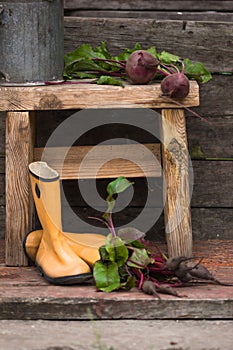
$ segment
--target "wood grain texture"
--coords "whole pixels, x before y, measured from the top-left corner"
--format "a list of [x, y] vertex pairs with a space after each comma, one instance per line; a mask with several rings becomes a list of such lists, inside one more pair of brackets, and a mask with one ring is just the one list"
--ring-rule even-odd
[[233, 22], [215, 22], [171, 20], [142, 19], [130, 18], [97, 18], [65, 17], [64, 21], [65, 27], [64, 31], [65, 45], [65, 53], [72, 51], [81, 44], [86, 43], [96, 46], [100, 44], [103, 39], [107, 41], [108, 48], [113, 55], [118, 54], [126, 47], [131, 48], [138, 42], [145, 48], [156, 45], [157, 51], [169, 51], [182, 57], [186, 57], [190, 58], [194, 61], [201, 61], [207, 68], [213, 72], [232, 72], [233, 50], [232, 52], [233, 32]]
[[[63, 44], [63, 0], [43, 1], [32, 0], [28, 1], [7, 1], [0, 5], [3, 10], [1, 17], [1, 35], [0, 48], [1, 56], [0, 71], [4, 73], [1, 76], [1, 85], [9, 83], [18, 84], [37, 84], [47, 80], [58, 80], [62, 79], [64, 45]], [[11, 43], [9, 46], [9, 38], [11, 38]], [[5, 80], [2, 78], [5, 74]]]
[[[115, 178], [121, 176], [130, 177], [161, 177], [160, 156], [160, 144], [155, 144], [141, 145], [137, 144], [129, 145], [100, 145], [95, 147], [91, 146], [78, 146], [69, 148], [55, 147], [45, 148], [47, 149], [36, 148], [34, 152], [34, 160], [41, 160], [45, 161], [60, 174], [61, 179], [88, 179]], [[154, 155], [157, 159], [157, 163], [155, 162]]]
[[[6, 113], [2, 112], [0, 112], [0, 157], [3, 157], [5, 154], [3, 145], [4, 147], [5, 145], [5, 125]], [[2, 172], [1, 169], [0, 172]]]
[[10, 266], [20, 266], [27, 265], [27, 260], [24, 255], [22, 247], [22, 238], [32, 227], [32, 202], [30, 188], [28, 169], [28, 163], [32, 160], [34, 140], [34, 124], [33, 117], [27, 112], [7, 112], [6, 131], [6, 264]]
[[[5, 174], [5, 118], [5, 113], [4, 112], [0, 112], [0, 174]], [[2, 192], [0, 189], [0, 198], [2, 193]]]
[[186, 11], [174, 11], [150, 10], [152, 11], [146, 10], [142, 11], [138, 10], [87, 10], [65, 10], [65, 15], [68, 16], [77, 17], [114, 18], [127, 18], [150, 19], [148, 18], [159, 20], [180, 20], [185, 21], [189, 20], [202, 21], [206, 21], [231, 22], [233, 14], [232, 12], [214, 12], [208, 11], [198, 12]]
[[[15, 111], [26, 110], [46, 110], [69, 109], [102, 108], [115, 108], [119, 107], [132, 108], [138, 108], [142, 107], [149, 108], [173, 108], [177, 107], [174, 103], [166, 100], [161, 97], [161, 91], [160, 84], [136, 85], [129, 84], [123, 88], [114, 86], [92, 84], [73, 84], [24, 87], [4, 87], [0, 88], [0, 110], [4, 111], [11, 110]], [[199, 88], [196, 82], [192, 80], [189, 95], [181, 102], [186, 106], [199, 106]]]
[[[186, 294], [187, 298], [181, 298], [163, 295], [160, 303], [158, 300], [139, 291], [135, 290], [129, 292], [125, 291], [108, 293], [103, 293], [96, 291], [96, 287], [92, 286], [64, 286], [44, 285], [42, 279], [34, 268], [32, 273], [27, 272], [25, 278], [30, 282], [25, 282], [26, 286], [20, 284], [20, 292], [17, 284], [8, 287], [5, 283], [0, 292], [1, 301], [0, 308], [0, 318], [5, 320], [10, 319], [15, 319], [17, 314], [17, 319], [30, 320], [34, 319], [39, 320], [47, 319], [52, 320], [90, 320], [90, 316], [87, 310], [89, 309], [93, 319], [109, 320], [136, 319], [150, 320], [157, 319], [173, 319], [174, 321], [178, 319], [193, 319], [197, 320], [206, 319], [214, 319], [225, 320], [232, 319], [232, 315], [233, 301], [231, 291], [232, 288], [213, 285], [193, 287], [178, 290], [180, 294]], [[226, 269], [218, 274], [224, 277], [229, 282], [232, 272], [232, 268]], [[14, 273], [17, 275], [24, 273], [24, 268], [21, 273], [18, 269]], [[31, 284], [30, 281], [33, 274], [35, 276]], [[218, 297], [215, 296], [218, 290]], [[33, 282], [35, 286], [32, 289]], [[7, 293], [4, 291], [7, 287]]]
[[[0, 174], [4, 174], [5, 172], [5, 152], [3, 153], [0, 155]], [[3, 149], [5, 151], [5, 146], [4, 148], [3, 146], [1, 147], [0, 145], [1, 148], [0, 149]], [[4, 140], [5, 142], [5, 139]]]
[[183, 110], [168, 110], [162, 110], [162, 120], [161, 124], [162, 140], [162, 161], [165, 180], [164, 189], [165, 193], [164, 198], [164, 203], [165, 229], [168, 248], [169, 256], [177, 256], [181, 255], [190, 256], [192, 255], [192, 233], [190, 207], [189, 176], [188, 154], [185, 118]]
[[[206, 118], [210, 124], [201, 121], [194, 117], [188, 116], [186, 121], [189, 149], [191, 151], [193, 147], [199, 144], [203, 150], [204, 154], [207, 158], [233, 158], [233, 143], [232, 139], [233, 131], [233, 116], [229, 115], [228, 116], [218, 117], [212, 118], [207, 116]], [[217, 169], [213, 169], [213, 171], [217, 171]], [[205, 165], [203, 162], [203, 168]]]
[[233, 74], [231, 75], [213, 75], [213, 79], [206, 84], [200, 84], [200, 104], [201, 108], [196, 110], [202, 115], [211, 117], [228, 116], [233, 115], [233, 93], [231, 88], [233, 85]]
[[0, 239], [5, 239], [5, 227], [6, 229], [5, 222], [5, 208], [2, 204], [0, 207]]
[[[216, 207], [229, 208], [233, 208], [233, 161], [192, 161], [192, 164], [194, 172], [194, 184], [193, 195], [191, 205], [197, 207]], [[233, 234], [233, 227], [232, 232]]]
[[233, 6], [232, 1], [228, 0], [215, 1], [209, 0], [201, 0], [197, 1], [193, 0], [165, 0], [126, 0], [128, 1], [120, 0], [94, 0], [90, 2], [83, 0], [64, 0], [64, 9], [95, 9], [101, 10], [105, 9], [118, 10], [170, 10], [176, 10], [174, 11], [182, 10], [186, 10], [191, 11], [195, 10], [204, 11], [233, 11]]
[[0, 174], [0, 207], [5, 205], [5, 174]]
[[197, 240], [219, 239], [232, 239], [233, 237], [232, 221], [233, 215], [233, 208], [192, 208], [191, 215], [192, 213], [193, 238]]

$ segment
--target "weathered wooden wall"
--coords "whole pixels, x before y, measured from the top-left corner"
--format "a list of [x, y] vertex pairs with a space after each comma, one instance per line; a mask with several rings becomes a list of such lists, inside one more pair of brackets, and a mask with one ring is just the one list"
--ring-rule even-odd
[[65, 15], [71, 16], [94, 17], [114, 17], [137, 18], [144, 18], [165, 19], [172, 20], [176, 19], [180, 20], [213, 20], [211, 21], [220, 20], [232, 20], [232, 14], [233, 8], [232, 1], [218, 0], [219, 1], [205, 0], [136, 0], [121, 0], [114, 1], [112, 0], [96, 0], [92, 1], [78, 0], [65, 0]]
[[[213, 74], [213, 79], [208, 84], [200, 86], [201, 106], [193, 109], [210, 121], [211, 125], [203, 122], [187, 113], [187, 121], [188, 141], [190, 150], [199, 142], [208, 158], [218, 158], [222, 160], [193, 160], [194, 176], [194, 190], [192, 200], [192, 214], [193, 232], [195, 238], [232, 238], [233, 232], [233, 161], [229, 159], [233, 157], [233, 60], [233, 1], [153, 1], [145, 0], [129, 1], [94, 0], [90, 2], [79, 0], [65, 0], [65, 52], [71, 51], [82, 43], [89, 43], [97, 46], [102, 40], [106, 40], [108, 47], [114, 55], [126, 47], [132, 47], [136, 42], [140, 42], [145, 48], [154, 44], [159, 51], [166, 50], [191, 59], [202, 61]], [[37, 146], [43, 146], [50, 134], [59, 123], [71, 113], [58, 111], [38, 113], [37, 138]], [[0, 237], [4, 237], [4, 212], [5, 208], [4, 189], [4, 139], [5, 119], [3, 113], [0, 117]], [[142, 197], [143, 189], [147, 190], [145, 179], [137, 180], [140, 190], [140, 194], [137, 190], [130, 208], [118, 219], [123, 223], [139, 213], [144, 201]], [[66, 182], [66, 193], [75, 209], [82, 216], [87, 216], [88, 210], [78, 193], [74, 193], [72, 183]], [[150, 233], [150, 237], [157, 238], [163, 238], [163, 222], [162, 217]], [[83, 139], [83, 143], [90, 144], [100, 141], [104, 131], [102, 130], [99, 134]], [[107, 181], [101, 180], [98, 185], [102, 194]], [[142, 134], [137, 136], [143, 142], [151, 142]], [[66, 229], [74, 228], [74, 223], [66, 221]], [[124, 131], [115, 129], [114, 134], [124, 136]], [[231, 73], [226, 75], [221, 73]]]

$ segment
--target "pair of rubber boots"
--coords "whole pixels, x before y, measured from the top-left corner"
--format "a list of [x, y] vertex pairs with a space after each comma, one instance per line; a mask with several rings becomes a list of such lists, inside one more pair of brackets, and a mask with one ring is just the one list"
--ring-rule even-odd
[[62, 228], [61, 211], [60, 181], [58, 173], [44, 162], [32, 162], [29, 166], [31, 185], [34, 200], [37, 212], [42, 228], [41, 230], [37, 230], [30, 232], [24, 237], [23, 244], [24, 250], [27, 257], [34, 261], [45, 279], [54, 284], [73, 284], [89, 282], [93, 280], [91, 269], [96, 261], [99, 260], [99, 247], [105, 244], [105, 236], [99, 234], [77, 233], [71, 233], [63, 232]]

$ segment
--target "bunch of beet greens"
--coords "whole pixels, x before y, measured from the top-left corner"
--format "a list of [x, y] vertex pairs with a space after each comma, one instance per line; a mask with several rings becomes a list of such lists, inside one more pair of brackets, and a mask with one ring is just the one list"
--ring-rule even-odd
[[[198, 62], [192, 63], [189, 58], [182, 59], [178, 56], [165, 51], [157, 52], [154, 46], [146, 50], [142, 50], [141, 46], [138, 42], [132, 49], [126, 49], [117, 56], [112, 56], [106, 46], [106, 42], [102, 42], [101, 45], [94, 48], [87, 44], [80, 45], [76, 50], [67, 54], [64, 59], [64, 67], [63, 76], [65, 80], [89, 78], [95, 83], [100, 84], [106, 84], [124, 86], [124, 80], [137, 84], [146, 84], [155, 80], [160, 80], [165, 77], [170, 76], [164, 83], [165, 93], [171, 97], [183, 98], [184, 94], [171, 91], [174, 90], [174, 81], [181, 78], [178, 74], [184, 75], [189, 79], [193, 79], [203, 83], [208, 82], [211, 78], [210, 72], [206, 69], [202, 63]], [[187, 78], [183, 78], [182, 84], [186, 84], [183, 82]]]
[[181, 256], [168, 258], [157, 247], [157, 253], [151, 253], [149, 250], [149, 243], [144, 238], [144, 234], [135, 228], [129, 227], [119, 229], [117, 233], [114, 226], [112, 215], [117, 195], [125, 190], [133, 184], [124, 177], [118, 177], [117, 179], [109, 183], [107, 187], [107, 191], [108, 195], [106, 200], [108, 207], [102, 218], [94, 218], [104, 223], [108, 228], [110, 232], [106, 239], [105, 245], [100, 247], [99, 251], [100, 255], [100, 259], [94, 264], [93, 273], [97, 289], [102, 291], [109, 292], [121, 289], [129, 289], [136, 287], [146, 293], [159, 297], [159, 293], [164, 293], [179, 296], [174, 287], [182, 286], [188, 282], [199, 280], [211, 281], [220, 284], [205, 267], [201, 264], [201, 260], [195, 263], [193, 258]]

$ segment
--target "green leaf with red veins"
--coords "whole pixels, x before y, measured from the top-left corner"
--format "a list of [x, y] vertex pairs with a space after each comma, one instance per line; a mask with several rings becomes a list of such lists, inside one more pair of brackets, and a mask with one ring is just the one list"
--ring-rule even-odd
[[118, 270], [118, 266], [116, 262], [108, 261], [104, 263], [100, 260], [95, 263], [93, 270], [93, 275], [96, 283], [96, 287], [100, 290], [107, 292], [111, 292], [114, 290], [119, 289], [121, 284], [120, 282], [120, 278]]
[[134, 250], [131, 256], [130, 255], [130, 260], [127, 261], [127, 265], [131, 267], [135, 267], [143, 269], [144, 268], [151, 263], [155, 262], [154, 261], [154, 259], [150, 258], [146, 249], [142, 249], [134, 248]]
[[109, 255], [109, 260], [116, 263], [119, 267], [124, 265], [126, 262], [128, 258], [128, 250], [124, 243], [120, 238], [121, 237], [114, 237], [110, 234], [109, 234], [106, 239], [106, 243], [105, 248]]

